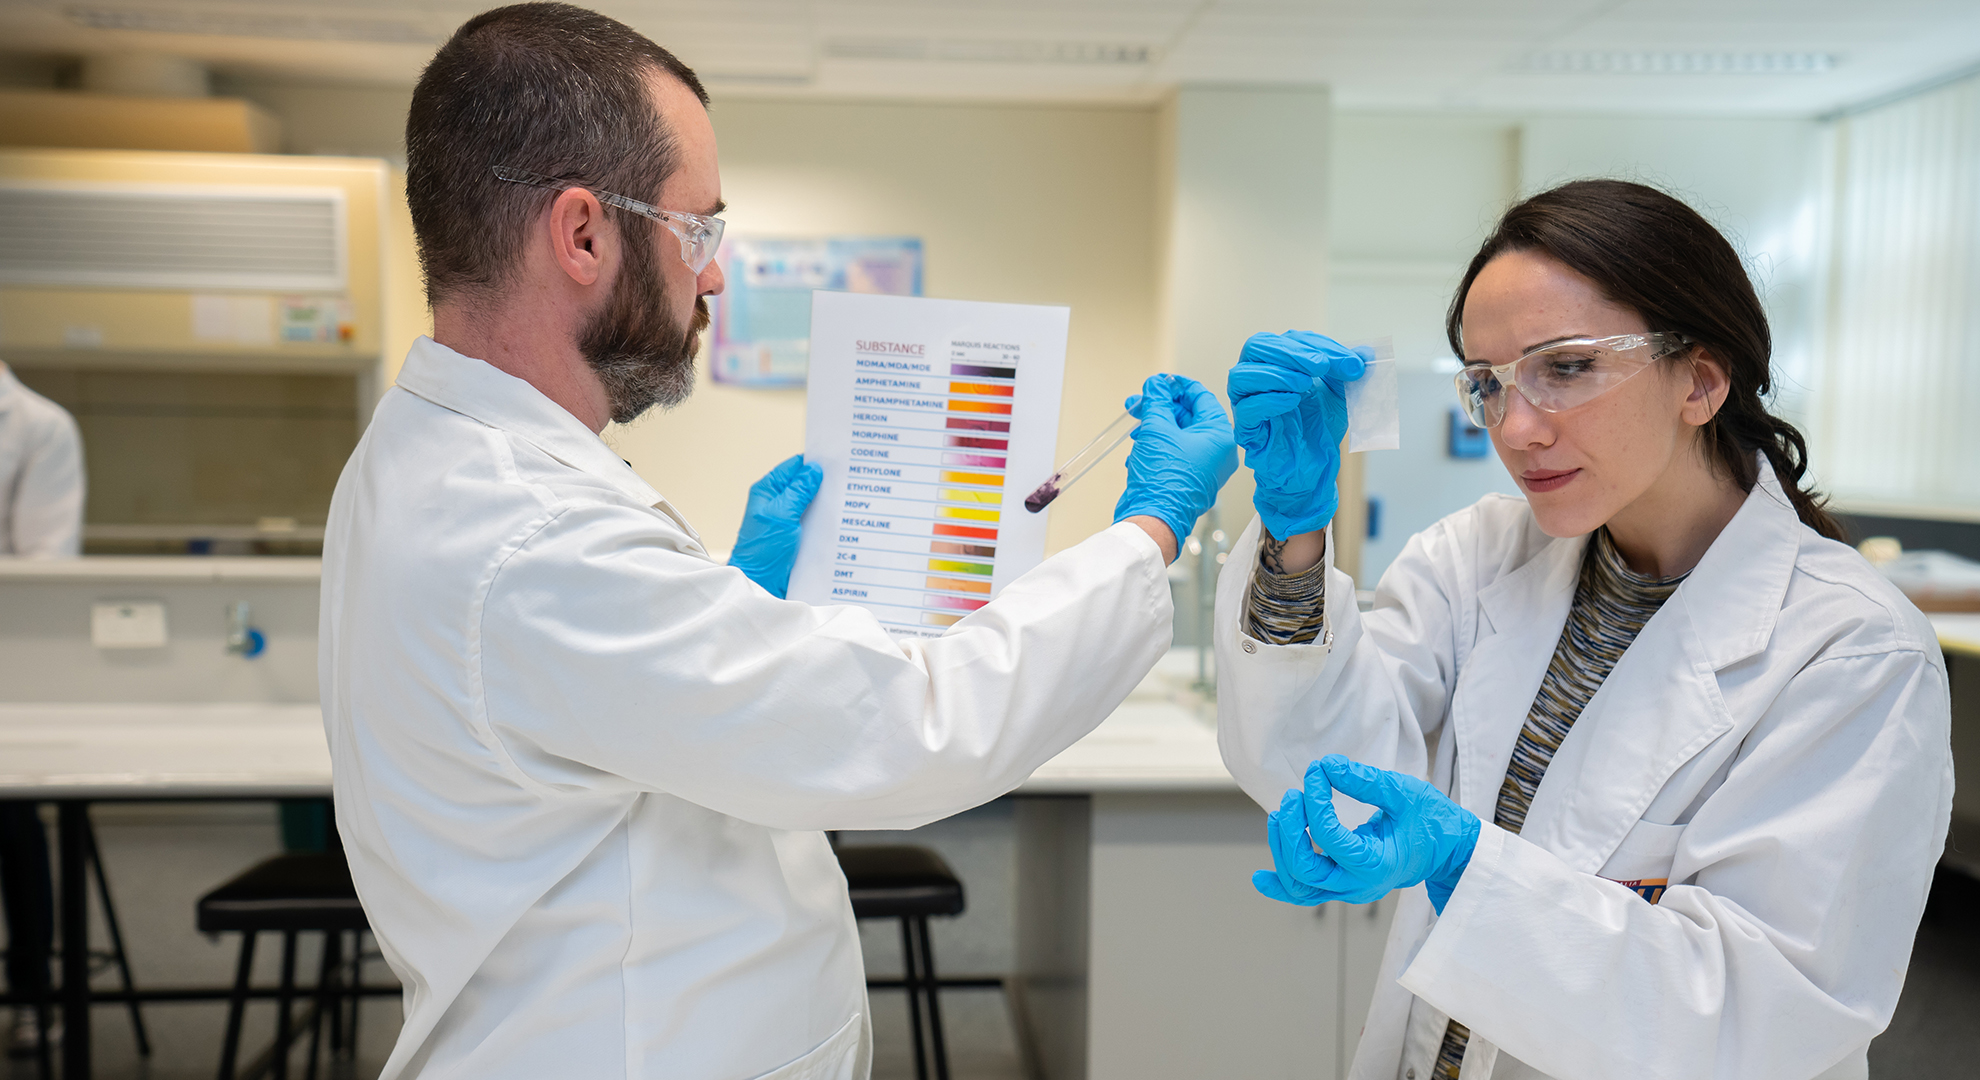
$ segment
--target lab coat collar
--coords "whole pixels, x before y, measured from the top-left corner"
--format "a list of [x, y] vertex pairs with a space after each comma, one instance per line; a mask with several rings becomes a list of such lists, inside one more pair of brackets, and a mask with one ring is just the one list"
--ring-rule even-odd
[[483, 361], [466, 356], [423, 335], [415, 341], [396, 380], [397, 386], [426, 400], [523, 439], [560, 462], [602, 480], [640, 504], [660, 509], [694, 537], [693, 530], [662, 496], [582, 422], [526, 381], [514, 377]]
[[1801, 523], [1765, 456], [1759, 455], [1757, 480], [1743, 504], [1672, 598], [1685, 606], [1709, 666], [1717, 671], [1763, 651], [1773, 635], [1805, 534]]
[[7, 364], [0, 362], [0, 415], [7, 413], [21, 397], [25, 389]]
[[[1758, 479], [1743, 504], [1674, 596], [1695, 613], [1702, 604], [1710, 615], [1695, 620], [1706, 653], [1715, 671], [1763, 651], [1772, 634], [1800, 548], [1801, 524], [1764, 455], [1758, 455]], [[1479, 601], [1494, 630], [1502, 634], [1516, 628], [1535, 629], [1557, 637], [1562, 627], [1589, 536], [1554, 540], [1519, 568], [1502, 575], [1479, 591]]]

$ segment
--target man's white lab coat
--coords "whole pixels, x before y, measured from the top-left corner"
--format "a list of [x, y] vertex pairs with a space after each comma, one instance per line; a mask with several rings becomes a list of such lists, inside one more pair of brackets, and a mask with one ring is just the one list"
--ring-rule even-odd
[[61, 406], [24, 386], [5, 364], [0, 364], [0, 556], [42, 557], [71, 557], [79, 554], [85, 490], [81, 441], [75, 420]]
[[387, 959], [406, 984], [405, 1026], [384, 1077], [724, 1080], [864, 1077], [868, 1061], [862, 962], [845, 883], [821, 829], [910, 828], [997, 797], [1100, 722], [1168, 647], [1172, 613], [1162, 556], [1143, 531], [1120, 524], [1049, 560], [937, 640], [899, 645], [865, 611], [780, 601], [708, 556], [685, 521], [585, 426], [523, 381], [421, 338], [342, 475], [330, 512], [323, 576], [321, 683], [340, 827], [360, 895]]
[[[1403, 893], [1351, 1074], [1357, 1080], [1427, 1080], [1449, 1017], [1472, 1029], [1463, 1077], [1589, 1079], [1626, 1076], [1774, 1080], [1867, 1076], [1866, 1046], [1890, 1021], [1949, 818], [1953, 785], [1946, 672], [1930, 623], [1852, 550], [1802, 526], [1763, 463], [1761, 481], [1694, 571], [1637, 637], [1555, 754], [1518, 836], [1489, 824], [1508, 763], [1569, 611], [1586, 538], [1547, 538], [1522, 500], [1494, 495], [1415, 536], [1381, 581], [1373, 611], [1358, 614], [1351, 579], [1330, 569], [1325, 606], [1332, 644], [1272, 647], [1244, 634], [1239, 612], [1256, 563], [1257, 523], [1245, 532], [1219, 583], [1217, 618], [1221, 741], [1226, 762], [1254, 799], [1273, 809], [1310, 760], [1331, 752], [1425, 777], [1487, 823], [1469, 866], [1439, 919], [1421, 886]], [[1670, 882], [1655, 906], [1619, 882]]]

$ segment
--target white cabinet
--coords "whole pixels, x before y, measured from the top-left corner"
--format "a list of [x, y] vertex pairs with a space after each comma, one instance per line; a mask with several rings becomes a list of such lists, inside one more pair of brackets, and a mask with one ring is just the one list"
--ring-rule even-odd
[[1250, 873], [1270, 866], [1263, 811], [1239, 793], [1205, 791], [1019, 799], [1018, 815], [1018, 993], [1040, 1069], [1048, 1080], [1196, 1080], [1211, 1076], [1241, 1076], [1258, 1080], [1334, 1080], [1343, 1075], [1372, 992], [1392, 905], [1298, 908], [1269, 901], [1252, 890]]

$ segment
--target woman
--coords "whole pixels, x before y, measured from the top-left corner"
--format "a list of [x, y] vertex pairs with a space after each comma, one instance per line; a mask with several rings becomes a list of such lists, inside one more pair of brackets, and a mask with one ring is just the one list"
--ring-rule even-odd
[[[1446, 321], [1463, 402], [1527, 497], [1490, 496], [1414, 537], [1380, 582], [1372, 612], [1357, 613], [1352, 579], [1330, 568], [1324, 526], [1334, 511], [1342, 381], [1360, 375], [1358, 357], [1317, 334], [1260, 335], [1229, 377], [1239, 439], [1256, 476], [1258, 514], [1219, 581], [1220, 736], [1226, 764], [1270, 815], [1275, 869], [1258, 874], [1259, 891], [1287, 903], [1367, 902], [1404, 887], [1352, 1073], [1353, 1078], [1866, 1077], [1868, 1042], [1889, 1023], [1949, 818], [1952, 787], [1946, 671], [1928, 622], [1850, 548], [1804, 479], [1803, 437], [1767, 410], [1770, 338], [1762, 307], [1732, 247], [1688, 206], [1641, 184], [1584, 180], [1535, 196], [1509, 210], [1465, 272]], [[1335, 814], [1340, 809], [1373, 803], [1377, 814], [1350, 832]]]

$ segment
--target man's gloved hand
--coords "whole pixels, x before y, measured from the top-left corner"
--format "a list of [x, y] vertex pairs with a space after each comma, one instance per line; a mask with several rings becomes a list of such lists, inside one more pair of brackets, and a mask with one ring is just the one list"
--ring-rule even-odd
[[780, 600], [785, 597], [798, 548], [801, 516], [821, 487], [822, 469], [804, 462], [802, 455], [793, 455], [751, 485], [743, 521], [729, 563]]
[[1134, 445], [1127, 459], [1128, 482], [1115, 508], [1115, 522], [1137, 515], [1153, 516], [1167, 524], [1179, 545], [1189, 536], [1198, 518], [1212, 506], [1221, 487], [1235, 472], [1238, 457], [1230, 423], [1216, 395], [1194, 380], [1175, 374], [1157, 374], [1144, 381], [1142, 393], [1127, 398], [1125, 408], [1142, 422], [1133, 431]]
[[1247, 340], [1227, 382], [1234, 415], [1236, 437], [1255, 476], [1254, 505], [1271, 536], [1282, 539], [1324, 528], [1337, 510], [1341, 441], [1347, 429], [1345, 382], [1361, 378], [1367, 358], [1321, 334], [1292, 330], [1282, 334], [1257, 334]]
[[[1374, 902], [1394, 890], [1426, 881], [1434, 908], [1440, 915], [1472, 855], [1481, 832], [1481, 820], [1422, 779], [1354, 762], [1341, 755], [1330, 755], [1308, 765], [1304, 791], [1288, 790], [1279, 809], [1268, 816], [1268, 835], [1276, 870], [1255, 872], [1254, 888], [1272, 899], [1308, 907], [1336, 899], [1357, 904]], [[1331, 800], [1335, 789], [1378, 808], [1374, 816], [1350, 833], [1340, 823]]]

